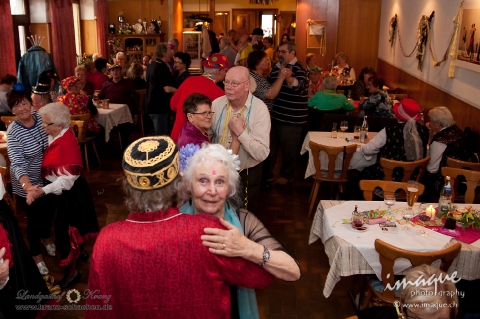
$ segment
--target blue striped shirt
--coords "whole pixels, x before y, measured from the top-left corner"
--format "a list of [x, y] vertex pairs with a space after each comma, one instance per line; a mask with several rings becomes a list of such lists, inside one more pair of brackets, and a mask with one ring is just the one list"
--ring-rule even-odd
[[[306, 72], [302, 64], [295, 58], [290, 62], [289, 66], [292, 70], [292, 75], [298, 82], [298, 86], [291, 86], [284, 82], [279, 93], [273, 102], [273, 106], [271, 110], [271, 115], [272, 123], [296, 125], [301, 126], [307, 124], [308, 112], [308, 85], [309, 83]], [[274, 83], [278, 76], [281, 67], [278, 62], [273, 68], [268, 79], [270, 83]]]
[[42, 121], [40, 116], [35, 111], [32, 114], [35, 120], [34, 126], [28, 128], [23, 125], [17, 120], [10, 124], [7, 131], [7, 149], [11, 164], [10, 170], [11, 174], [12, 189], [14, 193], [22, 197], [26, 197], [26, 193], [21, 186], [19, 181], [21, 177], [27, 175], [33, 185], [38, 185], [43, 186], [43, 181], [41, 177], [41, 166], [43, 158], [43, 153], [48, 145], [48, 136], [42, 126]]

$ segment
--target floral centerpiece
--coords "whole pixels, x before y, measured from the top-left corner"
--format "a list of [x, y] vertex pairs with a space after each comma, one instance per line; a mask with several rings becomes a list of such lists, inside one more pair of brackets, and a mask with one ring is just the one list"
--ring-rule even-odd
[[123, 45], [122, 40], [119, 38], [113, 37], [109, 37], [107, 43], [109, 47], [109, 49], [110, 55], [112, 59], [115, 58], [117, 53], [125, 51]]
[[[471, 226], [473, 229], [480, 230], [480, 210], [475, 210], [472, 206], [468, 206], [463, 208], [460, 208], [453, 204], [451, 213], [452, 213], [454, 219], [461, 225], [464, 230]], [[439, 217], [445, 218], [447, 214], [444, 214]]]
[[92, 61], [93, 61], [93, 54], [88, 55], [85, 53], [84, 52], [82, 56], [77, 56], [77, 64], [80, 65], [85, 65], [87, 62]]
[[326, 70], [322, 72], [323, 77], [329, 76], [333, 76], [338, 77], [339, 75], [338, 71], [334, 70]]
[[119, 25], [118, 34], [135, 34], [135, 32], [133, 28], [133, 26], [128, 23], [127, 23]]

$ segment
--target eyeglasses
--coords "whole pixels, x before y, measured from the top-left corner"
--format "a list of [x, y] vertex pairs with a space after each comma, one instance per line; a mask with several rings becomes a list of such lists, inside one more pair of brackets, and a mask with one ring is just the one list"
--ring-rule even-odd
[[201, 115], [202, 117], [213, 116], [215, 112], [210, 111], [206, 111], [204, 112], [200, 112], [202, 113], [196, 112], [192, 112], [189, 114], [192, 114]]
[[285, 54], [291, 51], [283, 50], [277, 50], [277, 53], [280, 53]]
[[52, 122], [53, 123], [42, 123], [43, 128], [44, 127], [47, 127], [56, 124]]
[[229, 86], [229, 85], [233, 87], [233, 88], [237, 88], [240, 84], [247, 82], [248, 80], [241, 82], [240, 83], [227, 81], [223, 81], [223, 82], [225, 86]]

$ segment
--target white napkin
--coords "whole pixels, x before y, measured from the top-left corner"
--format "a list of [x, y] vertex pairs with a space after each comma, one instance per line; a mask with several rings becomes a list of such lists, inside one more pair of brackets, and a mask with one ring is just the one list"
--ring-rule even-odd
[[[347, 229], [348, 225], [343, 225], [341, 219], [344, 218], [350, 218], [356, 204], [360, 212], [373, 209], [386, 209], [386, 205], [379, 201], [374, 202], [362, 201], [349, 201], [326, 210], [323, 216], [324, 220], [323, 239], [324, 243], [329, 238], [333, 236], [337, 236], [350, 243], [355, 246], [375, 272], [378, 278], [381, 280], [381, 265], [379, 259], [379, 255], [374, 247], [374, 242], [378, 238], [397, 247], [413, 251], [423, 252], [441, 250], [452, 238], [448, 236], [426, 229], [428, 236], [420, 236], [409, 224], [409, 229], [405, 231], [399, 230], [395, 233], [382, 231], [379, 225], [365, 225], [369, 229], [364, 232], [358, 232]], [[395, 261], [394, 268], [394, 273], [399, 273], [412, 265], [407, 259], [400, 258]], [[407, 207], [406, 203], [398, 203], [392, 208]], [[413, 207], [415, 212], [419, 205]], [[400, 219], [400, 215], [395, 216]]]

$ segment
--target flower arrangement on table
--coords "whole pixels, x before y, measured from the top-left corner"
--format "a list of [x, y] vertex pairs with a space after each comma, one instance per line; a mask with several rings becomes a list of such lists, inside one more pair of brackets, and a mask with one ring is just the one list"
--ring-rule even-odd
[[[468, 206], [463, 208], [458, 208], [455, 204], [452, 208], [452, 213], [453, 217], [457, 222], [461, 224], [461, 225], [464, 230], [471, 226], [473, 229], [480, 230], [480, 210], [475, 210], [472, 206]], [[446, 213], [440, 217], [445, 218]]]
[[116, 58], [116, 53], [125, 51], [123, 46], [123, 42], [122, 39], [114, 37], [109, 36], [107, 43], [109, 47], [110, 56], [112, 60], [115, 58]]

